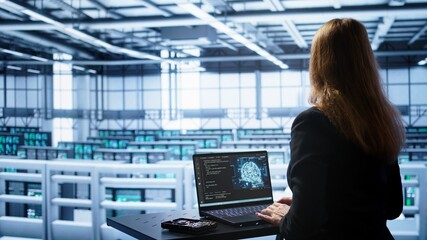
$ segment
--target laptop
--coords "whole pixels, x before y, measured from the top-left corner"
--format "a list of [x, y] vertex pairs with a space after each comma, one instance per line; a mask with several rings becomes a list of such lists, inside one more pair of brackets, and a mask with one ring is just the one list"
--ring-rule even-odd
[[267, 152], [265, 151], [252, 151], [250, 152], [234, 152], [220, 153], [198, 154], [193, 155], [193, 160], [199, 212], [200, 216], [210, 218], [236, 226], [245, 226], [256, 225], [265, 222], [258, 218], [255, 214], [273, 203], [271, 182]]

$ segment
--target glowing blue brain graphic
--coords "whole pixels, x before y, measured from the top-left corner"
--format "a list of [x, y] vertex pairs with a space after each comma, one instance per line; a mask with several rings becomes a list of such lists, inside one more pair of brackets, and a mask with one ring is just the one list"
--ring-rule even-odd
[[247, 162], [243, 164], [241, 172], [241, 176], [243, 181], [251, 182], [253, 186], [253, 187], [262, 186], [263, 184], [261, 177], [261, 172], [259, 168], [255, 163], [251, 162]]

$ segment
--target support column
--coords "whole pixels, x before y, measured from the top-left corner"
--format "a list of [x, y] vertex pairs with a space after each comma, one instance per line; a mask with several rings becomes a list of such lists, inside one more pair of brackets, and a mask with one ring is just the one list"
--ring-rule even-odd
[[262, 100], [261, 92], [262, 94], [261, 87], [261, 75], [259, 70], [257, 70], [256, 72], [255, 70], [256, 84], [256, 118], [257, 120], [261, 120], [262, 116], [262, 103], [261, 98]]
[[76, 141], [85, 141], [89, 135], [90, 130], [89, 109], [91, 109], [90, 94], [90, 80], [96, 80], [96, 78], [92, 77], [88, 74], [85, 75], [75, 76], [73, 83], [77, 86], [77, 90], [74, 97], [74, 109], [77, 109], [87, 111], [87, 114], [84, 114], [84, 118], [74, 119], [77, 127], [73, 131], [73, 139]]

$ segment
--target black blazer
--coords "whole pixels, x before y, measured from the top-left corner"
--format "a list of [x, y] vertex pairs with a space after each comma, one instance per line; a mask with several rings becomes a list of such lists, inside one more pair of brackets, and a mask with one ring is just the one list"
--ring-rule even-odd
[[313, 107], [298, 115], [292, 126], [291, 137], [291, 158], [288, 169], [288, 183], [293, 193], [293, 202], [288, 213], [281, 221], [280, 231], [285, 240], [302, 239], [393, 239], [386, 225], [386, 220], [397, 218], [401, 213], [403, 206], [402, 188], [399, 168], [397, 161], [392, 164], [386, 164], [376, 157], [367, 155], [356, 145], [344, 138], [321, 111]]

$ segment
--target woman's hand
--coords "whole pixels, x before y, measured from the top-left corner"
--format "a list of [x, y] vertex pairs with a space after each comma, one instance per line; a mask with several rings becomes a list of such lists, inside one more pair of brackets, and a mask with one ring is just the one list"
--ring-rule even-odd
[[280, 199], [276, 202], [279, 203], [285, 204], [290, 206], [292, 203], [292, 197], [284, 197]]
[[[276, 202], [274, 203], [268, 207], [262, 210], [261, 213], [256, 213], [256, 217], [257, 216], [263, 220], [277, 226], [279, 225], [282, 218], [288, 213], [290, 207], [291, 206], [285, 203]], [[278, 201], [285, 199], [283, 198]], [[291, 203], [292, 199], [290, 199]], [[289, 202], [288, 199], [287, 202]]]

